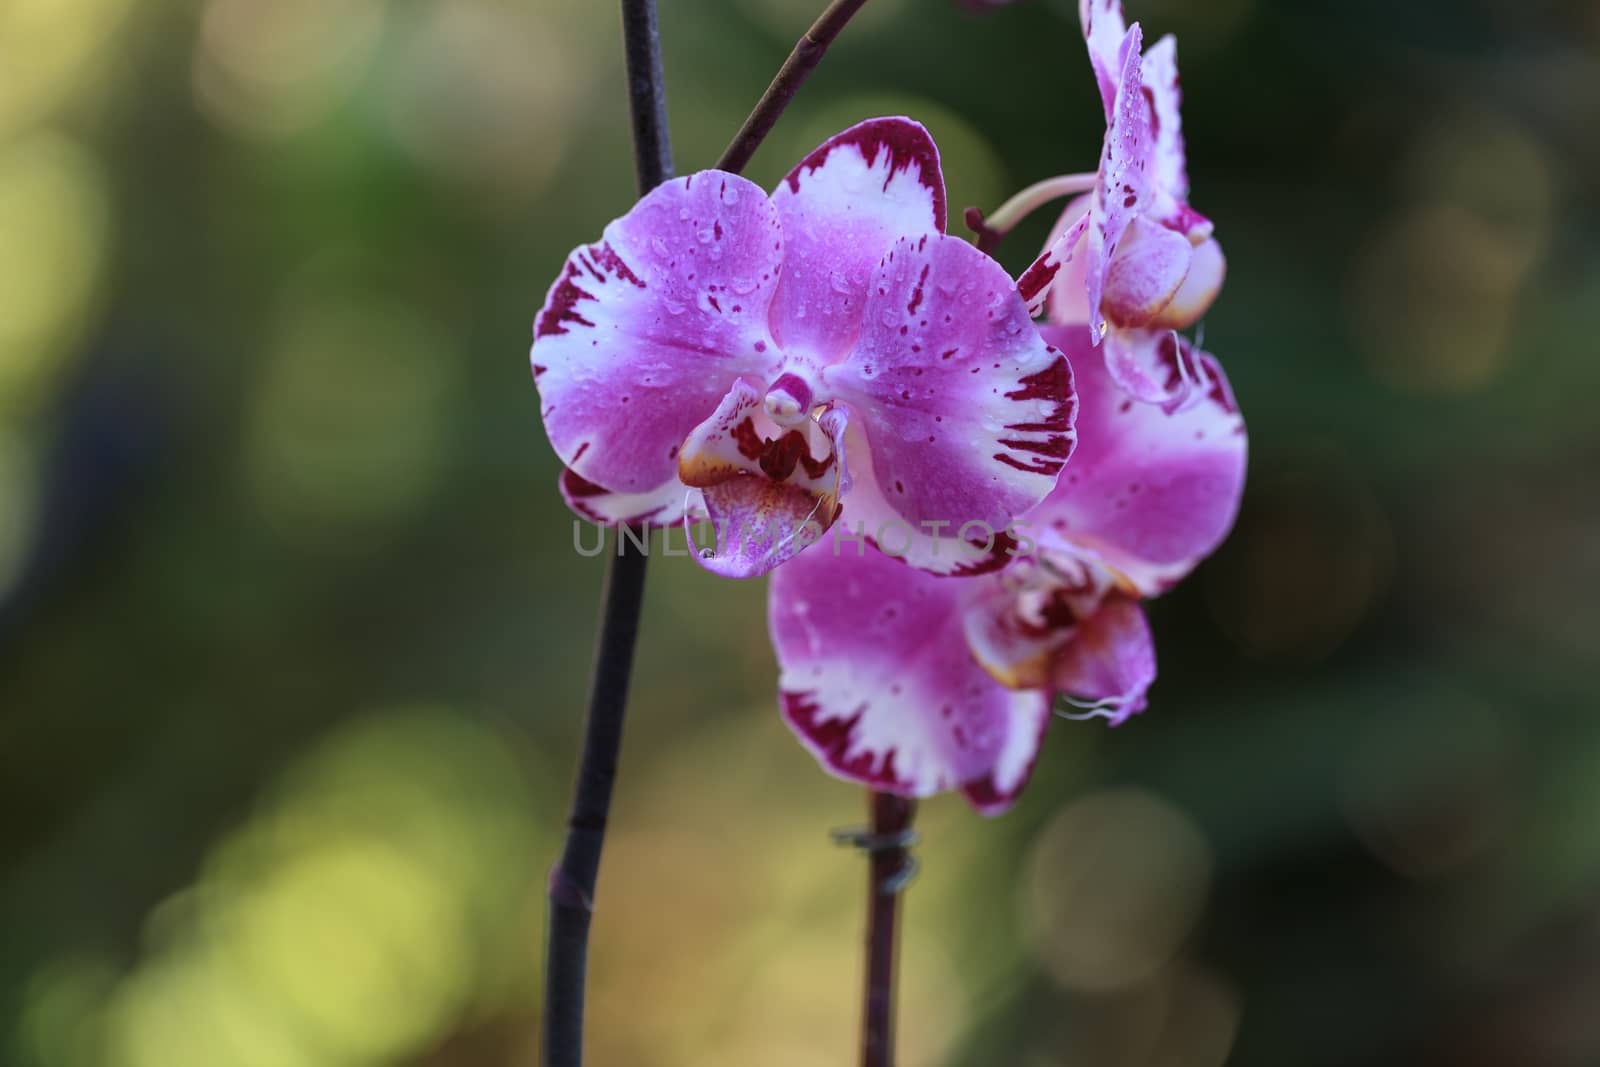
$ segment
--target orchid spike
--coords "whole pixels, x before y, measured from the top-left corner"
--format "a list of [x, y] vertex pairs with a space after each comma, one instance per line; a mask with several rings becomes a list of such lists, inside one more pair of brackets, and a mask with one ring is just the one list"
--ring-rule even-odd
[[[1190, 207], [1175, 40], [1168, 34], [1142, 53], [1142, 27], [1125, 25], [1120, 0], [1080, 0], [1080, 20], [1108, 125], [1092, 190], [1070, 202], [1038, 259], [1019, 277], [1019, 288], [1035, 313], [1046, 310], [1051, 323], [1086, 323], [1092, 345], [1104, 344], [1106, 361], [1119, 384], [1138, 400], [1179, 408], [1192, 400], [1201, 377], [1189, 361], [1176, 381], [1168, 382], [1161, 369], [1169, 362], [1163, 350], [1177, 343], [1172, 332], [1195, 324], [1210, 306], [1222, 286], [1226, 265], [1210, 221]], [[989, 218], [987, 226], [1014, 225], [1017, 217], [1043, 202], [1041, 194], [1076, 191], [1083, 184], [1076, 175], [1032, 185]]]
[[536, 320], [531, 358], [547, 433], [565, 467], [563, 494], [581, 515], [609, 523], [712, 520], [719, 545], [699, 561], [716, 573], [743, 578], [770, 571], [822, 535], [847, 501], [853, 518], [870, 531], [892, 524], [913, 534], [907, 561], [937, 573], [984, 571], [1005, 565], [1003, 552], [945, 540], [942, 554], [925, 524], [1003, 528], [1049, 493], [1072, 448], [1073, 395], [1066, 359], [1041, 339], [1019, 294], [998, 264], [945, 231], [946, 202], [936, 145], [922, 126], [903, 117], [864, 121], [828, 140], [795, 166], [772, 196], [732, 173], [706, 171], [662, 184], [606, 229], [602, 241], [574, 250]]
[[929, 576], [879, 552], [861, 551], [836, 532], [774, 575], [769, 597], [769, 621], [780, 665], [780, 705], [787, 723], [827, 771], [878, 790], [919, 797], [959, 788], [978, 811], [994, 815], [1010, 806], [1028, 780], [1058, 694], [1115, 726], [1143, 709], [1156, 672], [1153, 642], [1139, 601], [1169, 589], [1224, 539], [1236, 515], [1244, 483], [1246, 431], [1220, 367], [1207, 354], [1192, 354], [1204, 377], [1198, 401], [1180, 412], [1132, 402], [1116, 383], [1081, 330], [1049, 326], [1044, 333], [1075, 365], [1082, 445], [1055, 490], [1023, 519], [1008, 568], [965, 581]]

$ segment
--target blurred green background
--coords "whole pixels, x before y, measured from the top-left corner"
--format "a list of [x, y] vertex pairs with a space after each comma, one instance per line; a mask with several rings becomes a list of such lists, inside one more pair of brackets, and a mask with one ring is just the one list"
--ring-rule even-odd
[[[576, 557], [526, 362], [531, 320], [567, 251], [627, 208], [634, 194], [616, 10], [594, 0], [5, 0], [0, 3], [0, 1062], [38, 1067], [484, 1067], [536, 1059], [543, 885], [568, 793], [604, 561]], [[1131, 0], [1130, 17], [1179, 36], [1195, 206], [1215, 219], [1232, 271], [1204, 334], [1229, 371], [1252, 433], [1250, 490], [1232, 541], [1183, 588], [1151, 606], [1163, 670], [1146, 713], [1122, 729], [1058, 722], [1024, 801], [991, 823], [948, 796], [928, 803], [903, 961], [903, 1067], [1219, 1067], [1600, 1064], [1600, 708], [1600, 528], [1597, 321], [1600, 304], [1600, 6], [1588, 0]], [[761, 583], [722, 583], [677, 558], [654, 563], [613, 836], [602, 875], [593, 963], [591, 1061], [599, 1065], [824, 1067], [854, 1062], [863, 864], [828, 845], [827, 829], [860, 820], [861, 792], [823, 776], [778, 721]], [[750, 167], [766, 186], [827, 133], [875, 113], [907, 113], [929, 125], [944, 150], [953, 208], [992, 207], [1027, 181], [1095, 165], [1101, 116], [1071, 3], [1039, 0], [982, 17], [942, 0], [872, 0]], [[710, 0], [662, 4], [669, 101], [680, 171], [713, 161], [821, 0]], [[1045, 235], [1040, 217], [1002, 249], [1018, 270]]]

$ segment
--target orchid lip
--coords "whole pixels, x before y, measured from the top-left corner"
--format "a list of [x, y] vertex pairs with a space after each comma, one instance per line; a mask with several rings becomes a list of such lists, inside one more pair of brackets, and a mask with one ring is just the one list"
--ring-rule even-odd
[[792, 428], [800, 425], [806, 421], [813, 405], [813, 391], [809, 383], [793, 372], [785, 372], [773, 383], [763, 398], [766, 412], [773, 421], [786, 428]]

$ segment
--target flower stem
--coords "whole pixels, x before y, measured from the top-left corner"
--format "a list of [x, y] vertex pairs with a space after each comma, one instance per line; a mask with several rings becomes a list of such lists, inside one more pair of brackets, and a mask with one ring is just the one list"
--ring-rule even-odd
[[1002, 239], [1032, 212], [1052, 201], [1063, 197], [1090, 191], [1095, 187], [1098, 175], [1094, 172], [1058, 176], [1035, 183], [1023, 189], [986, 217], [975, 209], [969, 209], [966, 216], [968, 226], [978, 234], [978, 249], [991, 253]]
[[[873, 848], [868, 879], [868, 921], [865, 946], [866, 957], [861, 1060], [862, 1067], [892, 1067], [894, 1060], [894, 1026], [898, 907], [909, 857], [906, 847]], [[875, 841], [904, 840], [910, 829], [915, 811], [915, 800], [885, 793], [869, 792], [870, 838]]]
[[[562, 858], [550, 873], [545, 985], [543, 1063], [548, 1067], [580, 1067], [582, 1060], [588, 936], [613, 787], [617, 774], [627, 697], [646, 576], [647, 552], [624, 536], [618, 536], [618, 553], [611, 561], [602, 595], [602, 615], [581, 755]], [[655, 0], [622, 0], [622, 15], [637, 177], [641, 196], [672, 175], [672, 158], [666, 114]]]
[[867, 0], [833, 0], [800, 39], [768, 88], [716, 165], [716, 169], [737, 173], [741, 172], [770, 132], [795, 94], [817, 66], [834, 40]]

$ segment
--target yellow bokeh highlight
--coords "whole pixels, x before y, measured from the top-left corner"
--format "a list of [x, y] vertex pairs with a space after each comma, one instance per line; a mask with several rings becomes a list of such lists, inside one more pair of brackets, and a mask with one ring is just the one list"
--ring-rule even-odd
[[521, 763], [498, 732], [441, 709], [415, 708], [374, 716], [340, 729], [287, 769], [256, 815], [213, 847], [198, 882], [168, 898], [147, 916], [144, 956], [112, 989], [107, 973], [57, 963], [36, 975], [27, 1009], [31, 1044], [41, 1067], [80, 1067], [74, 1050], [85, 1046], [60, 1021], [77, 1011], [97, 1053], [81, 1067], [378, 1067], [416, 1055], [453, 1030], [475, 1008], [496, 1009], [495, 976], [518, 975], [521, 1004], [536, 996], [537, 930], [524, 928], [539, 882], [532, 861], [544, 851], [541, 836], [530, 820], [529, 784]]
[[202, 13], [193, 69], [194, 92], [199, 109], [221, 129], [247, 138], [272, 140], [300, 133], [328, 116], [346, 98], [367, 70], [383, 29], [385, 5], [379, 0], [207, 0]]
[[64, 361], [89, 324], [92, 305], [105, 264], [110, 225], [109, 193], [101, 164], [89, 150], [64, 135], [43, 130], [0, 146], [0, 417], [33, 408], [58, 380]]
[[0, 6], [0, 145], [9, 136], [49, 116], [104, 72], [105, 56], [133, 0], [8, 0]]

